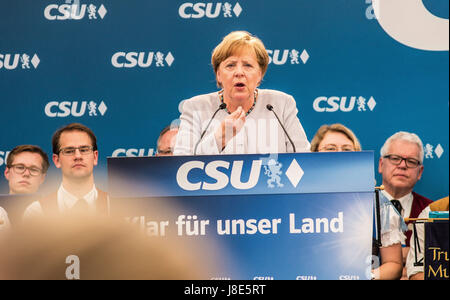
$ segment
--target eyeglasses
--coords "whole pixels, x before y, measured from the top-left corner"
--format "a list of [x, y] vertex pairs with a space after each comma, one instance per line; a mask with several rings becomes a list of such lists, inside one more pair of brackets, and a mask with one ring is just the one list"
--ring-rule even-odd
[[24, 174], [26, 170], [29, 170], [30, 175], [33, 176], [38, 176], [42, 174], [42, 170], [38, 168], [34, 167], [26, 167], [25, 165], [21, 164], [15, 164], [7, 167], [10, 168], [17, 174], [20, 175]]
[[415, 168], [422, 164], [421, 163], [421, 162], [416, 159], [412, 158], [407, 158], [396, 155], [385, 155], [384, 158], [388, 158], [390, 162], [394, 165], [400, 165], [404, 159], [407, 168]]
[[71, 156], [75, 155], [77, 149], [78, 149], [81, 155], [87, 155], [92, 153], [93, 151], [93, 146], [82, 146], [78, 147], [71, 147], [61, 148], [59, 151], [59, 153], [61, 153], [66, 156]]
[[337, 152], [339, 151], [344, 152], [348, 152], [355, 151], [354, 147], [350, 145], [337, 146], [337, 145], [332, 144], [328, 144], [319, 149], [319, 152], [323, 151], [328, 152]]

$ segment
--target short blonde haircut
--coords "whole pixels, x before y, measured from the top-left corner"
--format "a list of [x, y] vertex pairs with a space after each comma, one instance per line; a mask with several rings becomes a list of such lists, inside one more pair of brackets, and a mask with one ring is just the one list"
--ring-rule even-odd
[[[221, 63], [229, 57], [235, 54], [239, 51], [246, 48], [253, 49], [256, 55], [257, 61], [262, 73], [262, 79], [267, 71], [269, 61], [269, 57], [266, 49], [262, 41], [258, 38], [245, 31], [234, 31], [225, 36], [222, 41], [213, 51], [211, 61], [215, 75], [216, 74]], [[217, 82], [217, 83], [220, 88], [220, 83]]]
[[336, 132], [341, 133], [347, 136], [352, 142], [356, 151], [361, 151], [361, 146], [355, 134], [350, 129], [343, 125], [338, 123], [335, 124], [330, 125], [326, 125], [328, 124], [323, 125], [319, 128], [311, 142], [311, 152], [318, 152], [320, 143], [328, 132]]

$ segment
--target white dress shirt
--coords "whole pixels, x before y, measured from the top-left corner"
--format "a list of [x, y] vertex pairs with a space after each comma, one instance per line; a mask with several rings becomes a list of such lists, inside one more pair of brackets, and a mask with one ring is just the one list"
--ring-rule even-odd
[[383, 193], [380, 198], [380, 209], [381, 241], [382, 247], [388, 247], [399, 243], [404, 245], [406, 237], [404, 233], [407, 229], [406, 225], [401, 217], [392, 204], [389, 202], [387, 197]]
[[[57, 192], [57, 198], [58, 210], [62, 213], [66, 211], [71, 209], [76, 203], [79, 198], [70, 193], [64, 188], [62, 184], [61, 184]], [[96, 201], [98, 197], [98, 192], [94, 184], [93, 188], [85, 195], [82, 198], [87, 202], [89, 211], [91, 213], [95, 213], [96, 205]], [[41, 205], [39, 201], [35, 201], [29, 205], [25, 211], [24, 218], [43, 215], [43, 213]]]
[[[406, 195], [400, 198], [399, 198], [395, 200], [399, 200], [401, 205], [402, 205], [402, 212], [399, 212], [404, 220], [404, 218], [409, 218], [411, 211], [413, 201], [413, 197], [412, 192], [411, 192]], [[382, 192], [390, 202], [392, 200], [394, 199], [396, 199], [389, 194], [389, 193], [384, 190], [382, 190]]]
[[199, 141], [196, 154], [202, 155], [231, 154], [239, 154], [252, 153], [256, 154], [293, 152], [293, 147], [273, 113], [265, 107], [270, 103], [292, 140], [297, 152], [310, 152], [310, 146], [303, 128], [297, 116], [298, 111], [294, 98], [287, 94], [275, 90], [259, 89], [257, 98], [254, 108], [246, 118], [243, 128], [228, 142], [223, 150], [216, 144], [215, 133], [220, 124], [229, 115], [225, 109], [218, 111], [200, 142], [200, 136], [206, 128], [214, 113], [219, 107], [221, 102], [218, 92], [197, 96], [185, 101], [182, 108], [181, 121], [174, 151], [174, 155], [194, 155], [195, 144]]

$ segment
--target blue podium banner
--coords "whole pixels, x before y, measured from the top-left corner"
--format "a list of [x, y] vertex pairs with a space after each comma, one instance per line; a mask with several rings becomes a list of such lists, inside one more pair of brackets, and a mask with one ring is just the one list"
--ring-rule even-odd
[[133, 197], [217, 195], [268, 194], [287, 194], [337, 192], [373, 192], [374, 183], [373, 152], [366, 151], [357, 153], [310, 153], [296, 154], [199, 156], [112, 158], [108, 158], [109, 193], [114, 197], [129, 197], [129, 191], [133, 191]]
[[[353, 152], [349, 153], [302, 153], [261, 156], [257, 155], [190, 156], [166, 157], [108, 158], [109, 188], [112, 214], [122, 216], [141, 227], [149, 236], [175, 237], [189, 244], [212, 244], [220, 251], [218, 267], [209, 270], [208, 279], [370, 279], [374, 188], [373, 152]], [[125, 212], [120, 206], [125, 202], [136, 209]], [[170, 209], [158, 210], [162, 203], [170, 205]]]

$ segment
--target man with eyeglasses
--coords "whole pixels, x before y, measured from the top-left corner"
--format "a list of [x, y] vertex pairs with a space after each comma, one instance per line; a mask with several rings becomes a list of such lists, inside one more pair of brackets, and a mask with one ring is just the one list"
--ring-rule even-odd
[[[387, 139], [380, 152], [381, 156], [379, 162], [379, 172], [382, 176], [382, 183], [384, 186], [383, 194], [392, 202], [403, 218], [417, 218], [421, 211], [433, 201], [412, 191], [414, 186], [421, 178], [424, 168], [423, 164], [424, 154], [424, 148], [421, 140], [416, 134], [402, 131], [396, 133]], [[409, 250], [412, 231], [409, 227], [406, 233], [406, 245], [403, 245], [402, 252], [404, 265]], [[404, 267], [402, 279], [407, 279], [406, 274], [406, 270]]]
[[[4, 174], [9, 186], [9, 194], [35, 194], [45, 179], [47, 171], [49, 167], [49, 162], [47, 154], [39, 147], [34, 145], [18, 145], [9, 154], [6, 161], [6, 166]], [[6, 211], [0, 207], [0, 229], [3, 228], [9, 227], [9, 221]]]
[[102, 191], [95, 186], [93, 171], [98, 162], [98, 154], [96, 137], [90, 128], [78, 123], [72, 123], [57, 130], [52, 137], [53, 156], [52, 157], [54, 163], [57, 168], [61, 169], [62, 177], [62, 181], [57, 191], [32, 203], [27, 209], [25, 213], [25, 217], [40, 215], [53, 212], [62, 213], [68, 213], [72, 212], [94, 214], [107, 214], [109, 205], [107, 193]]

